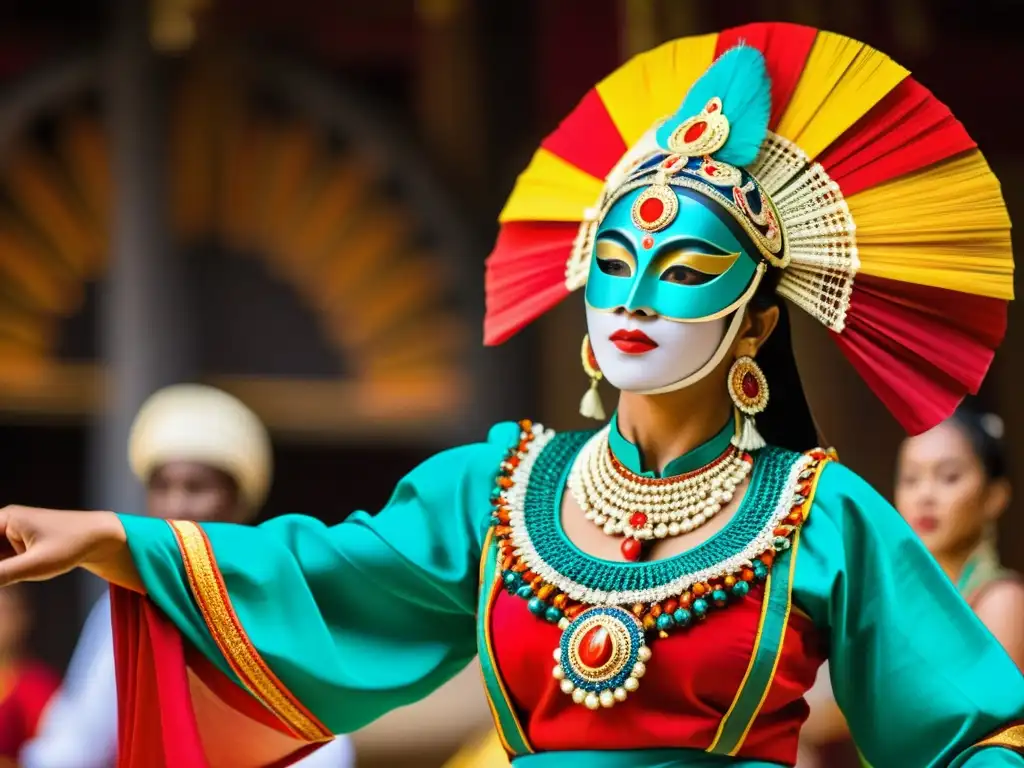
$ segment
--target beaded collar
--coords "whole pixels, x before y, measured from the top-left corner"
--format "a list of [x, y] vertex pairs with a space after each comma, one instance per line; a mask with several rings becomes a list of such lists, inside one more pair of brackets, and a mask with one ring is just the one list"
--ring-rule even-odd
[[723, 609], [746, 598], [753, 584], [764, 581], [777, 555], [789, 549], [793, 537], [806, 518], [813, 480], [827, 458], [821, 450], [802, 455], [771, 447], [758, 451], [750, 483], [738, 510], [723, 528], [701, 544], [671, 558], [646, 562], [617, 562], [600, 559], [581, 551], [568, 537], [561, 524], [562, 499], [572, 461], [595, 432], [556, 433], [529, 422], [521, 422], [520, 440], [501, 465], [492, 497], [494, 528], [502, 583], [509, 592], [527, 600], [530, 612], [564, 630], [554, 656], [557, 664], [552, 673], [564, 693], [591, 709], [614, 706], [637, 689], [651, 655], [647, 632], [663, 637], [704, 620], [713, 609]]
[[544, 429], [532, 441], [515, 470], [506, 495], [511, 542], [530, 572], [576, 601], [589, 605], [631, 605], [635, 603], [655, 603], [682, 593], [695, 584], [709, 582], [748, 567], [766, 551], [787, 546], [789, 538], [775, 533], [794, 505], [806, 498], [794, 490], [811, 459], [771, 446], [758, 452], [749, 487], [738, 510], [723, 528], [701, 544], [674, 557], [648, 562], [636, 563], [601, 560], [582, 551], [567, 537], [561, 522], [561, 502], [571, 461], [594, 432], [555, 433]]

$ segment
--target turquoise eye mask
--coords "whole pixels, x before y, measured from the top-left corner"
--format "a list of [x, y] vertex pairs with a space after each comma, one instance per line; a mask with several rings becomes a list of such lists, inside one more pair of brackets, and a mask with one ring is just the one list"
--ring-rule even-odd
[[[586, 287], [586, 302], [594, 309], [605, 311], [648, 311], [666, 319], [684, 322], [712, 320], [734, 311], [755, 287], [764, 269], [748, 237], [737, 224], [718, 215], [716, 204], [700, 194], [683, 187], [644, 187], [630, 191], [612, 205], [598, 229]], [[640, 227], [671, 213], [672, 201], [665, 194], [675, 197], [675, 213], [668, 225], [656, 231]]]

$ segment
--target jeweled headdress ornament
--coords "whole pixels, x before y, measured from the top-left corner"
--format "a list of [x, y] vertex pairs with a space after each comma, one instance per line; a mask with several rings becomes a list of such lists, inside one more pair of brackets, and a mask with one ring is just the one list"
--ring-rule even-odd
[[671, 225], [677, 200], [673, 188], [685, 188], [714, 203], [746, 233], [765, 269], [782, 269], [778, 293], [819, 320], [870, 387], [911, 434], [926, 430], [948, 416], [967, 393], [976, 392], [1004, 335], [1013, 270], [1008, 217], [998, 182], [967, 132], [944, 105], [889, 57], [851, 38], [796, 25], [769, 22], [674, 41], [636, 57], [598, 84], [542, 145], [518, 181], [502, 214], [500, 235], [487, 264], [485, 344], [500, 343], [586, 283], [596, 230], [611, 206], [629, 192], [643, 188], [631, 206], [633, 225], [651, 234]]

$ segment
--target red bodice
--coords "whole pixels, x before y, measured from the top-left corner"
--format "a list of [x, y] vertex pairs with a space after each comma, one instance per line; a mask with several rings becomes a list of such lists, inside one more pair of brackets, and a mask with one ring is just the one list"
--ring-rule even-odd
[[[530, 744], [538, 751], [674, 748], [706, 749], [712, 741], [742, 682], [751, 659], [762, 606], [762, 589], [758, 586], [749, 596], [691, 629], [651, 641], [652, 656], [638, 690], [626, 702], [611, 709], [588, 710], [563, 693], [551, 673], [555, 663], [552, 656], [562, 631], [532, 615], [523, 600], [499, 590], [491, 614], [491, 634], [494, 657]], [[809, 618], [794, 609], [790, 614], [781, 656], [763, 705], [737, 755], [787, 764], [795, 762], [799, 730], [809, 710], [804, 697], [825, 657], [820, 634]]]

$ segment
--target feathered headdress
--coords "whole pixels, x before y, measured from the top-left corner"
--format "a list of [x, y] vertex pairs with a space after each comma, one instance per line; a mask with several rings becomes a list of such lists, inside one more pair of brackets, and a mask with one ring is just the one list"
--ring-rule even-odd
[[[967, 132], [944, 105], [887, 56], [853, 39], [797, 25], [770, 22], [674, 41], [632, 59], [592, 89], [535, 154], [501, 214], [499, 239], [487, 263], [485, 344], [499, 344], [585, 283], [593, 233], [615, 192], [654, 157], [670, 153], [687, 158], [685, 173], [700, 175], [710, 161], [742, 168], [747, 193], [765, 192], [770, 211], [779, 217], [786, 250], [768, 261], [784, 269], [778, 292], [819, 320], [870, 387], [912, 435], [947, 418], [966, 394], [976, 392], [1004, 335], [1013, 269], [1008, 217], [998, 182]], [[728, 137], [714, 136], [716, 102], [729, 110]], [[734, 197], [738, 207], [754, 202], [748, 214], [765, 219], [750, 194]]]

